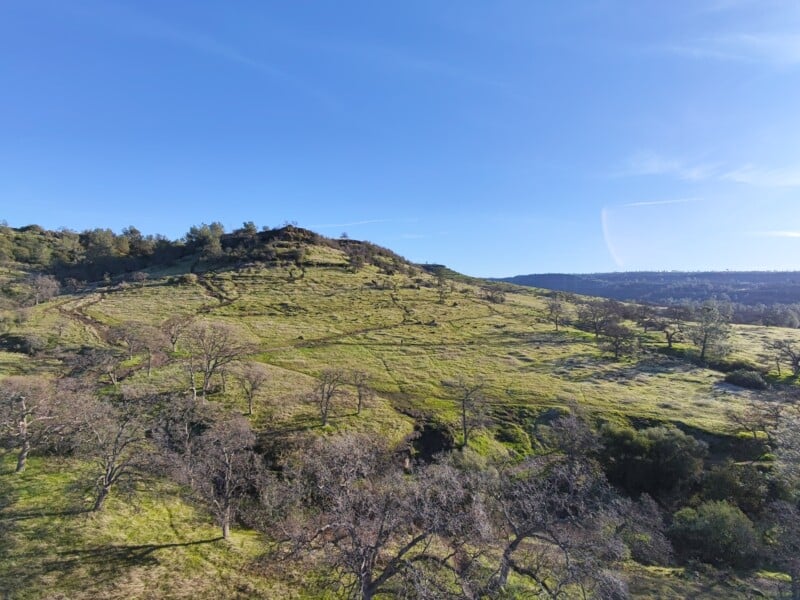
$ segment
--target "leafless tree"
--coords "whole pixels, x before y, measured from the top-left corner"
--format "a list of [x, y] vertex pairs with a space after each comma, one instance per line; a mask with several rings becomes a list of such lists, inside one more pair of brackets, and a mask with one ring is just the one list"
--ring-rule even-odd
[[613, 354], [615, 359], [619, 359], [622, 355], [629, 355], [634, 353], [636, 349], [636, 337], [633, 331], [627, 327], [617, 322], [609, 322], [603, 329], [600, 338], [600, 344], [603, 349]]
[[793, 376], [796, 377], [800, 376], [800, 349], [795, 342], [788, 340], [779, 340], [772, 343], [770, 346], [777, 356], [776, 361], [780, 369], [780, 360], [783, 359], [787, 361], [791, 367]]
[[122, 399], [115, 401], [106, 401], [91, 399], [83, 410], [79, 446], [86, 455], [92, 458], [99, 472], [95, 482], [97, 493], [92, 511], [98, 511], [102, 509], [107, 498], [114, 487], [123, 484], [132, 485], [146, 468], [152, 455], [149, 451], [145, 425], [142, 416], [145, 412], [139, 400], [129, 399]]
[[474, 427], [482, 424], [486, 421], [485, 416], [485, 398], [483, 394], [486, 385], [483, 379], [470, 380], [463, 376], [453, 381], [442, 382], [454, 390], [459, 407], [462, 440], [461, 449], [466, 448], [469, 442], [469, 437]]
[[60, 289], [60, 285], [57, 279], [51, 275], [41, 274], [34, 274], [29, 280], [31, 285], [34, 304], [37, 305], [41, 302], [48, 300], [58, 294]]
[[96, 377], [105, 376], [110, 384], [116, 387], [119, 385], [120, 377], [120, 363], [123, 361], [118, 349], [110, 348], [92, 348], [74, 356], [72, 361], [74, 374], [92, 374]]
[[613, 300], [592, 300], [583, 304], [578, 307], [578, 321], [583, 329], [593, 332], [597, 340], [600, 335], [610, 323], [619, 321], [621, 311], [621, 307], [620, 303]]
[[616, 537], [607, 534], [615, 529], [615, 514], [611, 508], [612, 492], [596, 465], [588, 461], [550, 455], [531, 458], [501, 476], [495, 496], [498, 504], [498, 523], [503, 533], [499, 539], [503, 547], [501, 558], [490, 588], [496, 592], [505, 587], [510, 573], [514, 572], [534, 583], [544, 597], [565, 598], [577, 588], [585, 595], [594, 590], [599, 597], [626, 597], [625, 585], [608, 570], [609, 565], [622, 556], [623, 543]]
[[755, 441], [763, 434], [771, 446], [774, 442], [774, 436], [781, 422], [784, 405], [777, 401], [761, 401], [749, 400], [741, 410], [727, 410], [726, 415], [731, 422], [752, 436]]
[[143, 271], [138, 271], [131, 274], [131, 279], [141, 287], [145, 287], [144, 286], [149, 277], [148, 273]]
[[343, 436], [332, 439], [320, 440], [297, 456], [290, 474], [303, 491], [305, 518], [296, 522], [304, 524], [291, 535], [298, 549], [322, 551], [338, 584], [348, 597], [369, 600], [379, 594], [397, 595], [398, 589], [410, 590], [416, 588], [417, 597], [448, 597], [442, 589], [419, 596], [420, 588], [436, 583], [429, 575], [432, 569], [449, 572], [451, 583], [458, 581], [457, 557], [464, 557], [468, 551], [467, 539], [478, 545], [487, 521], [479, 496], [472, 494], [458, 473], [449, 465], [433, 465], [424, 469], [414, 477], [404, 476], [398, 457], [381, 442], [366, 436]]
[[239, 366], [235, 371], [237, 379], [247, 401], [248, 409], [248, 416], [253, 415], [253, 407], [255, 398], [258, 393], [269, 381], [269, 373], [264, 365], [253, 362], [249, 362]]
[[360, 414], [364, 405], [373, 397], [374, 392], [370, 386], [370, 379], [368, 373], [362, 370], [355, 370], [350, 373], [350, 383], [356, 388], [357, 400], [357, 414]]
[[556, 292], [551, 297], [547, 299], [546, 304], [547, 313], [550, 320], [555, 325], [555, 330], [558, 332], [565, 315], [567, 306], [563, 299], [562, 295]]
[[168, 340], [170, 344], [170, 348], [173, 353], [177, 351], [177, 346], [180, 339], [194, 321], [193, 315], [173, 315], [164, 321], [161, 325], [161, 329]]
[[721, 356], [726, 354], [729, 350], [727, 343], [730, 333], [730, 307], [713, 299], [705, 302], [693, 311], [693, 324], [687, 328], [687, 336], [697, 347], [700, 352], [699, 357], [703, 362], [709, 354]]
[[131, 321], [128, 321], [110, 328], [108, 338], [110, 342], [123, 345], [126, 347], [128, 361], [141, 350], [140, 345], [142, 338], [138, 333], [139, 329], [143, 324]]
[[221, 369], [253, 351], [253, 347], [249, 344], [240, 341], [240, 335], [234, 327], [225, 323], [210, 322], [196, 322], [189, 328], [186, 335], [191, 368], [192, 389], [196, 389], [194, 383], [194, 374], [199, 373], [202, 377], [201, 394], [204, 399], [210, 390], [213, 376], [219, 373]]
[[65, 425], [60, 405], [56, 400], [56, 392], [53, 384], [42, 378], [11, 376], [0, 382], [0, 441], [4, 446], [18, 450], [16, 472], [22, 472], [26, 467], [28, 456], [31, 450], [51, 442], [55, 436], [62, 434]]
[[321, 422], [323, 426], [327, 425], [334, 400], [345, 393], [344, 386], [348, 380], [347, 372], [342, 369], [326, 369], [320, 374], [317, 384], [311, 394], [311, 399], [318, 407], [320, 412]]
[[255, 443], [255, 437], [247, 421], [240, 416], [227, 416], [218, 419], [206, 430], [197, 436], [195, 449], [191, 461], [182, 460], [182, 480], [190, 486], [196, 497], [209, 508], [221, 528], [223, 538], [228, 539], [230, 535], [230, 529], [250, 491], [258, 482], [259, 465], [258, 458], [252, 450]]

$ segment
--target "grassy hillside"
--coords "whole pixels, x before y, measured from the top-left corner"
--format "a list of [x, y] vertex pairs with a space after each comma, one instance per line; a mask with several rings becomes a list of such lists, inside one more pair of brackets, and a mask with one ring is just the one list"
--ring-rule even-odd
[[[451, 383], [459, 379], [484, 383], [484, 408], [489, 417], [469, 443], [478, 453], [496, 458], [513, 458], [520, 445], [509, 441], [510, 428], [531, 440], [540, 424], [577, 401], [596, 422], [673, 423], [714, 440], [736, 440], [737, 429], [725, 415], [745, 408], [749, 402], [769, 402], [776, 391], [754, 392], [723, 383], [724, 374], [660, 352], [666, 346], [659, 333], [643, 334], [644, 350], [634, 358], [615, 360], [600, 350], [591, 334], [567, 326], [557, 332], [547, 318], [544, 291], [509, 286], [503, 303], [488, 300], [479, 281], [441, 277], [417, 267], [388, 269], [368, 264], [354, 271], [343, 249], [314, 243], [305, 247], [302, 263], [248, 263], [234, 267], [189, 259], [148, 269], [148, 279], [137, 284], [111, 281], [20, 310], [4, 308], [5, 339], [36, 338], [41, 346], [34, 354], [0, 351], [0, 376], [64, 372], [62, 358], [87, 347], [113, 347], [112, 328], [128, 322], [156, 327], [177, 313], [230, 324], [256, 350], [251, 358], [266, 365], [270, 383], [258, 394], [251, 422], [265, 439], [358, 430], [399, 442], [426, 421], [458, 431], [459, 401]], [[311, 579], [293, 572], [264, 574], [257, 559], [266, 541], [239, 529], [231, 542], [222, 542], [203, 511], [184, 501], [179, 487], [164, 481], [150, 481], [132, 503], [117, 495], [102, 515], [83, 513], [85, 491], [76, 485], [85, 466], [76, 460], [37, 457], [24, 475], [12, 475], [12, 458], [5, 454], [0, 479], [0, 590], [19, 598], [55, 597], [320, 597]], [[376, 393], [360, 416], [355, 413], [355, 391], [335, 402], [329, 425], [320, 428], [318, 409], [307, 398], [319, 375], [330, 367], [365, 370]], [[704, 575], [632, 566], [636, 581], [631, 591], [640, 596], [683, 597], [719, 597], [720, 588]], [[121, 364], [121, 384], [155, 391], [187, 390], [185, 368], [161, 355], [149, 377], [140, 353]], [[733, 358], [771, 369], [763, 344], [775, 339], [800, 340], [800, 331], [737, 325], [733, 338]], [[768, 577], [724, 584], [726, 597], [751, 597], [757, 588], [771, 594], [781, 578]], [[246, 404], [242, 392], [231, 382], [224, 391], [216, 388], [210, 399], [245, 413]]]

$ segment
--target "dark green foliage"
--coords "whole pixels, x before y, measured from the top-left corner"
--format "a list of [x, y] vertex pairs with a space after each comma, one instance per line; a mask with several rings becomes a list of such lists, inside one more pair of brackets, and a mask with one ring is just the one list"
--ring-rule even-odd
[[715, 466], [704, 474], [702, 484], [702, 497], [706, 500], [725, 500], [737, 506], [751, 516], [759, 514], [770, 499], [770, 488], [768, 475], [752, 464], [737, 464], [730, 460], [723, 464]]
[[757, 566], [760, 547], [758, 536], [752, 522], [738, 507], [724, 500], [703, 502], [698, 508], [684, 508], [675, 513], [670, 531], [670, 536], [677, 551], [686, 559], [696, 559], [719, 567], [750, 568]]
[[683, 493], [701, 474], [707, 450], [707, 444], [673, 427], [653, 427], [638, 431], [631, 428], [608, 425], [601, 430], [602, 449], [600, 453], [600, 460], [610, 481], [632, 496], [647, 493], [660, 500], [665, 501]]
[[725, 378], [725, 382], [741, 387], [756, 390], [762, 390], [767, 389], [768, 385], [759, 372], [750, 370], [738, 369], [727, 374]]

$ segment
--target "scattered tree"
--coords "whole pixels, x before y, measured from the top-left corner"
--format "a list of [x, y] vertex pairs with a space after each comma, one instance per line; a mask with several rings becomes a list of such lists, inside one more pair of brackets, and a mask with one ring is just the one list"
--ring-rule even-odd
[[231, 526], [249, 495], [259, 482], [260, 469], [258, 459], [252, 449], [255, 443], [255, 437], [247, 421], [239, 416], [229, 416], [217, 420], [197, 437], [195, 450], [190, 461], [183, 461], [181, 465], [183, 471], [181, 479], [191, 487], [195, 494], [210, 510], [221, 528], [223, 539], [229, 539]]
[[780, 369], [780, 360], [785, 360], [789, 363], [793, 377], [797, 378], [800, 374], [800, 349], [795, 342], [788, 340], [780, 340], [773, 342], [770, 346], [776, 356], [776, 362], [778, 365], [778, 369]]
[[633, 354], [636, 350], [636, 336], [632, 330], [625, 326], [617, 322], [610, 322], [604, 326], [600, 339], [600, 344], [603, 349], [613, 354], [615, 359], [619, 359], [621, 356]]
[[211, 322], [196, 322], [186, 331], [187, 343], [187, 349], [190, 355], [189, 362], [191, 388], [196, 391], [195, 376], [198, 372], [202, 377], [201, 394], [204, 399], [210, 390], [213, 376], [217, 374], [227, 365], [239, 359], [253, 350], [252, 346], [239, 341], [239, 334], [235, 328], [225, 323]]
[[617, 322], [620, 318], [621, 304], [613, 300], [592, 300], [583, 304], [578, 307], [578, 323], [582, 329], [592, 332], [598, 340], [600, 335], [609, 324], [613, 322]]
[[555, 329], [558, 333], [560, 324], [562, 323], [565, 315], [567, 306], [563, 300], [562, 295], [556, 292], [546, 301], [547, 311], [550, 321], [554, 323]]
[[239, 366], [235, 371], [237, 379], [247, 401], [248, 411], [248, 416], [253, 415], [253, 407], [255, 398], [258, 392], [266, 385], [269, 380], [269, 373], [264, 365], [254, 362], [250, 362]]
[[148, 448], [145, 425], [142, 419], [145, 411], [140, 400], [126, 399], [113, 402], [90, 399], [83, 412], [80, 433], [79, 445], [85, 454], [92, 458], [99, 471], [95, 484], [97, 493], [92, 510], [97, 511], [102, 509], [107, 498], [114, 487], [124, 484], [129, 491], [144, 471], [151, 457]]
[[36, 305], [57, 295], [60, 289], [60, 285], [57, 279], [51, 275], [41, 274], [35, 274], [30, 278], [30, 282], [34, 303]]
[[483, 395], [483, 391], [485, 387], [485, 382], [481, 379], [471, 381], [463, 376], [454, 381], [444, 382], [445, 385], [450, 387], [454, 390], [459, 407], [461, 429], [462, 433], [462, 438], [461, 449], [467, 448], [469, 441], [469, 437], [474, 427], [479, 425], [484, 421], [483, 416], [483, 411], [485, 399]]
[[367, 436], [351, 435], [317, 441], [296, 457], [289, 475], [299, 489], [296, 496], [302, 499], [303, 516], [288, 533], [298, 549], [320, 550], [331, 568], [329, 572], [348, 597], [369, 600], [380, 594], [395, 595], [402, 589], [424, 598], [446, 597], [429, 573], [434, 569], [445, 569], [452, 575], [457, 571], [450, 560], [457, 556], [468, 562], [468, 540], [478, 544], [488, 525], [478, 494], [471, 494], [464, 477], [450, 466], [435, 464], [424, 468], [414, 477], [405, 476], [395, 455], [383, 442]]
[[51, 442], [64, 431], [64, 417], [61, 413], [53, 384], [42, 378], [14, 376], [3, 380], [0, 389], [0, 442], [5, 447], [17, 450], [16, 473], [25, 470], [28, 456], [31, 450]]
[[173, 353], [177, 351], [177, 344], [181, 338], [194, 322], [194, 317], [190, 315], [173, 315], [164, 321], [161, 325], [161, 330], [169, 341], [171, 350]]
[[357, 413], [359, 416], [367, 401], [374, 395], [374, 392], [370, 386], [370, 379], [368, 373], [362, 370], [355, 370], [350, 373], [350, 383], [356, 388], [357, 402]]
[[330, 415], [334, 400], [345, 393], [343, 386], [348, 382], [347, 373], [341, 369], [325, 369], [320, 375], [317, 384], [312, 392], [311, 396], [312, 400], [319, 408], [322, 426], [326, 426]]
[[730, 308], [714, 300], [710, 300], [705, 302], [693, 311], [694, 324], [688, 327], [687, 334], [689, 338], [697, 347], [699, 351], [699, 359], [704, 362], [708, 355], [722, 356], [730, 352], [727, 343], [730, 336]]

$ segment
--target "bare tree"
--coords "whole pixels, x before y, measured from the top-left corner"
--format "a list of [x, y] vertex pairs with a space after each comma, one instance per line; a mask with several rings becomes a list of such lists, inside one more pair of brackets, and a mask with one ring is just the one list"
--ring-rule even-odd
[[348, 382], [347, 373], [341, 369], [326, 369], [320, 374], [317, 384], [312, 392], [311, 396], [312, 400], [319, 408], [322, 426], [327, 425], [334, 400], [345, 393], [343, 386]]
[[141, 289], [145, 284], [149, 277], [148, 273], [143, 271], [136, 271], [131, 276], [132, 281], [138, 284]]
[[395, 595], [398, 589], [415, 590], [415, 597], [449, 597], [430, 589], [420, 590], [434, 582], [429, 575], [431, 567], [456, 574], [455, 557], [465, 556], [468, 550], [467, 539], [478, 545], [487, 523], [480, 496], [471, 493], [462, 476], [447, 464], [424, 467], [416, 477], [404, 476], [399, 460], [384, 443], [368, 436], [352, 435], [318, 441], [297, 456], [289, 476], [304, 490], [297, 495], [303, 499], [304, 518], [295, 522], [299, 527], [290, 534], [298, 549], [322, 551], [331, 568], [331, 575], [348, 597], [369, 600], [380, 594]]
[[567, 597], [570, 587], [581, 589], [584, 596], [592, 590], [606, 589], [599, 597], [625, 597], [625, 586], [608, 569], [608, 560], [621, 557], [622, 544], [618, 539], [607, 535], [607, 531], [613, 531], [614, 515], [610, 508], [613, 495], [597, 466], [585, 460], [573, 460], [552, 455], [531, 458], [500, 478], [495, 498], [498, 504], [498, 523], [503, 534], [499, 539], [503, 547], [501, 558], [490, 587], [495, 593], [505, 587], [510, 573], [514, 572], [536, 584], [542, 596], [553, 598]]
[[774, 342], [769, 346], [776, 353], [776, 362], [780, 369], [780, 360], [785, 359], [789, 364], [792, 370], [792, 374], [796, 379], [800, 374], [800, 349], [795, 342], [788, 340], [779, 340]]
[[223, 538], [228, 539], [230, 535], [230, 529], [250, 491], [257, 484], [259, 469], [258, 458], [252, 450], [255, 443], [255, 437], [247, 421], [240, 416], [229, 416], [219, 419], [197, 437], [195, 453], [190, 462], [183, 461], [183, 480], [191, 487], [195, 494], [211, 511], [222, 531]]
[[727, 418], [734, 424], [752, 436], [755, 441], [762, 435], [766, 436], [767, 443], [771, 445], [774, 443], [775, 434], [781, 422], [783, 410], [783, 405], [776, 401], [763, 401], [749, 400], [740, 411], [734, 410], [725, 411]]
[[554, 323], [555, 329], [558, 332], [565, 315], [567, 306], [563, 299], [562, 295], [556, 292], [551, 297], [546, 300], [546, 307], [549, 320]]
[[141, 337], [138, 332], [140, 327], [144, 324], [131, 321], [127, 321], [110, 329], [108, 338], [111, 343], [125, 345], [128, 360], [132, 359], [134, 355], [138, 353], [141, 349], [140, 345]]
[[16, 472], [22, 472], [26, 467], [28, 456], [32, 449], [48, 443], [63, 431], [64, 421], [55, 398], [56, 394], [53, 385], [45, 379], [30, 377], [15, 376], [4, 379], [0, 388], [0, 442], [6, 447], [18, 450]]
[[105, 376], [110, 384], [116, 387], [119, 385], [120, 377], [120, 364], [122, 360], [118, 349], [110, 348], [94, 348], [81, 352], [72, 358], [73, 374], [92, 374], [96, 377]]
[[60, 285], [57, 279], [51, 275], [41, 274], [34, 274], [29, 280], [31, 286], [34, 303], [36, 305], [53, 297], [59, 294]]
[[242, 365], [235, 371], [237, 379], [247, 401], [248, 409], [248, 416], [253, 415], [253, 407], [255, 398], [258, 392], [266, 385], [269, 380], [269, 373], [263, 364], [253, 362], [249, 362]]
[[350, 373], [350, 383], [356, 388], [357, 400], [357, 414], [360, 414], [364, 405], [373, 397], [374, 392], [370, 386], [370, 379], [368, 373], [362, 370], [355, 370]]
[[190, 357], [192, 388], [196, 389], [194, 383], [194, 376], [197, 371], [202, 377], [201, 394], [204, 399], [210, 390], [213, 376], [219, 373], [221, 369], [252, 351], [252, 345], [239, 341], [239, 334], [235, 328], [225, 323], [217, 323], [199, 322], [193, 324], [187, 331], [187, 344]]
[[583, 304], [578, 307], [578, 321], [582, 328], [593, 333], [597, 340], [603, 331], [610, 323], [619, 321], [622, 307], [620, 303], [613, 300], [592, 300]]
[[447, 386], [454, 389], [459, 407], [462, 436], [461, 449], [466, 448], [469, 442], [469, 437], [474, 427], [483, 423], [485, 398], [483, 394], [486, 385], [484, 379], [470, 380], [462, 376], [454, 381], [442, 382]]
[[171, 350], [173, 353], [177, 351], [177, 346], [180, 339], [194, 321], [193, 315], [173, 315], [164, 321], [161, 325], [161, 330], [169, 341]]
[[622, 355], [629, 355], [634, 353], [636, 349], [636, 337], [633, 331], [627, 327], [617, 322], [610, 322], [603, 329], [600, 338], [600, 344], [603, 349], [612, 353], [615, 359], [619, 359]]
[[715, 300], [710, 300], [705, 302], [693, 311], [694, 324], [688, 327], [687, 334], [689, 338], [697, 347], [700, 352], [699, 357], [703, 362], [709, 354], [724, 355], [729, 351], [727, 341], [730, 336], [730, 307]]
[[83, 411], [79, 445], [85, 454], [92, 458], [99, 471], [96, 481], [97, 494], [92, 510], [97, 511], [102, 509], [107, 498], [114, 487], [123, 484], [133, 485], [150, 460], [145, 426], [142, 419], [143, 409], [139, 400], [123, 399], [113, 403], [92, 399]]

